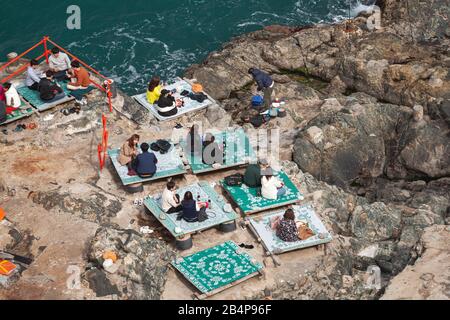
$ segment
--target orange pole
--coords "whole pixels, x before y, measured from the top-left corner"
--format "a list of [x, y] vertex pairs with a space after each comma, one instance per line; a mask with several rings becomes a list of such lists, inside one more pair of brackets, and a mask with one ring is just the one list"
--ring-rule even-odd
[[41, 41], [23, 53], [14, 59], [4, 65], [0, 67], [0, 72], [7, 68], [7, 67], [21, 59], [23, 57], [30, 52], [35, 49], [43, 43], [42, 39]]
[[47, 44], [47, 40], [50, 38], [47, 36], [45, 36], [42, 41], [43, 41], [44, 49], [44, 53], [46, 60], [47, 66], [49, 63], [49, 56]]

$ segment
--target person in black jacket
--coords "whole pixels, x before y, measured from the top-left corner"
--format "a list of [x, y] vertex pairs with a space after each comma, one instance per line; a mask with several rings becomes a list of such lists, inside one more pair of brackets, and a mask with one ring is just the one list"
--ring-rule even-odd
[[258, 92], [263, 91], [264, 97], [264, 110], [261, 111], [264, 112], [270, 109], [272, 102], [272, 96], [274, 88], [274, 82], [272, 78], [266, 73], [258, 69], [254, 68], [250, 68], [248, 72], [248, 73], [252, 75], [253, 78], [256, 82], [258, 86], [257, 88]]
[[158, 112], [159, 115], [166, 117], [175, 116], [178, 112], [178, 106], [181, 102], [177, 102], [169, 90], [164, 89], [161, 91], [161, 95], [157, 103], [156, 108]]
[[54, 72], [50, 70], [46, 72], [46, 78], [44, 78], [40, 81], [38, 86], [38, 90], [40, 94], [40, 99], [47, 103], [51, 103], [64, 98], [66, 97], [66, 95], [60, 86], [59, 86], [53, 81], [54, 73]]
[[154, 153], [149, 153], [150, 146], [146, 143], [141, 144], [141, 149], [143, 153], [138, 155], [135, 159], [132, 164], [133, 169], [135, 170], [139, 177], [144, 178], [142, 179], [152, 178], [155, 174], [157, 170], [157, 166], [158, 161]]
[[196, 202], [193, 198], [193, 194], [189, 191], [185, 193], [184, 199], [181, 204], [182, 208], [182, 212], [178, 217], [180, 220], [183, 219], [187, 222], [191, 223], [198, 222], [199, 216], [201, 214], [206, 214], [206, 207], [204, 204], [200, 204]]

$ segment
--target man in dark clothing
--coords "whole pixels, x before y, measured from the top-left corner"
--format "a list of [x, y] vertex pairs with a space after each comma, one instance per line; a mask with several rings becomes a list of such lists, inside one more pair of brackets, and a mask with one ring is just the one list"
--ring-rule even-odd
[[153, 177], [157, 170], [156, 163], [157, 165], [158, 161], [154, 153], [150, 153], [148, 152], [150, 148], [149, 144], [144, 143], [140, 146], [143, 153], [138, 155], [135, 159], [132, 165], [138, 176], [144, 179]]
[[264, 95], [264, 110], [261, 111], [264, 112], [270, 109], [272, 102], [272, 97], [274, 86], [274, 82], [272, 78], [266, 73], [258, 69], [254, 68], [250, 68], [248, 72], [248, 73], [252, 75], [253, 78], [256, 82], [258, 86], [257, 90], [260, 91], [258, 92], [263, 91]]
[[261, 173], [262, 169], [267, 168], [268, 164], [267, 160], [262, 159], [257, 163], [259, 164], [252, 164], [247, 167], [244, 177], [244, 182], [248, 187], [253, 188], [261, 188], [261, 183], [262, 175]]
[[160, 116], [168, 117], [176, 115], [178, 112], [178, 108], [176, 100], [173, 96], [170, 91], [164, 89], [164, 90], [161, 91], [161, 95], [158, 101], [157, 102], [156, 108]]
[[6, 121], [7, 120], [6, 105], [4, 101], [0, 100], [0, 124]]
[[64, 98], [66, 97], [66, 95], [62, 89], [62, 88], [57, 85], [53, 80], [54, 74], [54, 72], [50, 70], [46, 72], [46, 78], [42, 79], [39, 83], [38, 88], [38, 90], [40, 94], [40, 99], [46, 102], [47, 103], [51, 103]]

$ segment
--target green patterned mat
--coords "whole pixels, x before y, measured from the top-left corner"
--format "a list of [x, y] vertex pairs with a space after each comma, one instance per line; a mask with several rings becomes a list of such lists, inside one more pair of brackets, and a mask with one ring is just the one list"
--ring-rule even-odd
[[67, 84], [63, 82], [58, 82], [66, 94], [66, 97], [57, 101], [51, 103], [47, 103], [40, 99], [39, 92], [30, 89], [26, 86], [23, 86], [17, 89], [20, 96], [27, 101], [34, 107], [40, 111], [44, 111], [52, 108], [56, 106], [72, 100], [74, 100], [74, 98], [70, 96], [70, 92], [67, 88]]
[[188, 151], [186, 141], [182, 140], [180, 143], [183, 149], [192, 171], [194, 174], [198, 174], [226, 169], [235, 167], [249, 163], [252, 159], [256, 159], [256, 155], [248, 137], [243, 129], [236, 129], [238, 130], [222, 132], [218, 134], [214, 134], [217, 143], [221, 145], [225, 140], [227, 145], [226, 157], [222, 166], [218, 168], [214, 168], [213, 166], [204, 164], [201, 157], [197, 155], [191, 155]]
[[177, 221], [177, 214], [173, 214], [169, 215], [164, 212], [161, 207], [161, 195], [147, 198], [144, 203], [149, 210], [174, 237], [180, 237], [200, 231], [202, 231], [226, 223], [234, 221], [239, 218], [235, 212], [227, 213], [223, 209], [226, 204], [223, 198], [219, 196], [209, 184], [204, 182], [199, 182], [201, 183], [181, 188], [176, 192], [180, 195], [181, 199], [187, 191], [191, 191], [196, 198], [199, 194], [202, 202], [206, 202], [211, 199], [212, 207], [207, 212], [209, 219], [203, 222], [189, 223], [183, 220], [181, 221]]
[[187, 172], [185, 169], [179, 153], [176, 148], [172, 147], [167, 154], [163, 155], [159, 153], [155, 153], [158, 160], [157, 169], [158, 169], [155, 175], [151, 178], [143, 179], [138, 176], [129, 176], [127, 166], [123, 166], [119, 163], [118, 158], [121, 149], [109, 150], [108, 154], [112, 161], [113, 165], [119, 176], [124, 186], [140, 183], [148, 182], [157, 180], [176, 176], [186, 174]]
[[[7, 119], [5, 122], [1, 123], [3, 125], [11, 123], [30, 116], [35, 113], [35, 109], [31, 108], [24, 110], [26, 113], [22, 113], [22, 112], [18, 110], [14, 111], [9, 115], [7, 115]], [[21, 107], [27, 106], [25, 105], [27, 104], [23, 101], [21, 101]]]
[[275, 212], [259, 217], [249, 218], [251, 229], [255, 234], [259, 238], [263, 241], [265, 247], [270, 253], [279, 254], [324, 244], [332, 241], [332, 237], [320, 219], [311, 205], [306, 205], [304, 206], [294, 206], [293, 209], [295, 213], [297, 221], [305, 221], [314, 232], [315, 236], [303, 241], [299, 240], [296, 242], [286, 242], [282, 240], [276, 235], [276, 230], [271, 229], [271, 223], [274, 218], [283, 217], [285, 210]]
[[261, 264], [257, 262], [249, 255], [244, 253], [234, 242], [230, 241], [225, 243], [187, 257], [173, 262], [172, 265], [203, 294], [210, 294], [221, 289], [231, 286], [235, 283], [249, 278], [258, 275], [263, 268]]
[[239, 208], [246, 214], [251, 214], [276, 208], [296, 203], [304, 199], [303, 195], [299, 191], [298, 189], [285, 173], [281, 171], [275, 175], [284, 183], [287, 190], [287, 193], [282, 197], [277, 200], [271, 200], [261, 197], [257, 197], [257, 188], [250, 188], [244, 184], [242, 187], [231, 187], [226, 185], [224, 181], [220, 183]]

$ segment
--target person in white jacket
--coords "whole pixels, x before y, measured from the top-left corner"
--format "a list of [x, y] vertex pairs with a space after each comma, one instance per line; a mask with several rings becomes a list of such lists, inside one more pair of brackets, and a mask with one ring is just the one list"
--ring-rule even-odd
[[273, 176], [273, 170], [269, 168], [269, 169], [264, 170], [262, 173], [263, 176], [261, 181], [262, 185], [261, 193], [264, 198], [271, 200], [276, 200], [280, 198], [286, 194], [286, 190], [283, 183], [276, 177]]
[[166, 213], [170, 214], [177, 213], [182, 211], [182, 208], [180, 199], [179, 195], [176, 194], [176, 184], [172, 181], [171, 181], [167, 184], [167, 187], [164, 191], [162, 195], [162, 208]]

